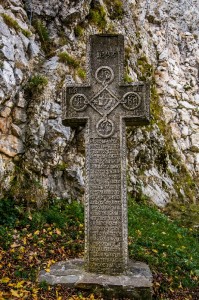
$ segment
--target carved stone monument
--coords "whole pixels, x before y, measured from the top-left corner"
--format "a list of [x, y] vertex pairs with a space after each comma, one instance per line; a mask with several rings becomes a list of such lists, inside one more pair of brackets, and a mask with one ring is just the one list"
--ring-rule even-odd
[[[89, 82], [83, 85], [72, 85], [67, 87], [65, 94], [63, 106], [63, 124], [72, 127], [80, 125], [86, 126], [86, 170], [85, 199], [85, 253], [83, 277], [76, 279], [75, 286], [81, 287], [97, 285], [106, 286], [114, 285], [110, 279], [114, 277], [117, 282], [116, 287], [125, 285], [127, 290], [132, 294], [132, 290], [136, 288], [136, 284], [147, 291], [145, 298], [140, 296], [132, 299], [150, 299], [151, 275], [147, 266], [140, 263], [134, 264], [128, 263], [127, 222], [126, 159], [126, 140], [125, 135], [126, 125], [144, 125], [149, 123], [149, 85], [142, 83], [125, 84], [123, 80], [124, 44], [124, 39], [122, 35], [92, 35], [88, 44], [88, 65], [87, 74]], [[79, 265], [78, 260], [64, 265], [64, 269], [75, 269]], [[44, 279], [51, 283], [58, 283], [52, 279], [53, 271]], [[142, 284], [135, 283], [138, 278], [142, 278]], [[138, 271], [138, 264], [141, 269], [141, 276]], [[126, 278], [123, 283], [122, 277]], [[106, 280], [101, 279], [105, 276]], [[71, 264], [76, 266], [72, 268]], [[58, 271], [61, 265], [56, 270]]]

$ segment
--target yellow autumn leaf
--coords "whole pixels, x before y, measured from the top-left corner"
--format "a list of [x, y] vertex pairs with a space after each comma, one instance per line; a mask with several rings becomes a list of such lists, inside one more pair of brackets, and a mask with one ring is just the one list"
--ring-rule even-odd
[[37, 230], [34, 232], [34, 235], [38, 235], [40, 232], [41, 231]]
[[50, 268], [46, 268], [45, 271], [49, 273], [50, 272]]
[[20, 281], [14, 286], [18, 289], [22, 288], [25, 281]]
[[20, 298], [20, 296], [16, 290], [11, 289], [11, 293], [13, 297], [14, 296], [18, 298]]
[[152, 249], [152, 252], [157, 253], [159, 252], [155, 249]]
[[20, 253], [24, 253], [25, 251], [25, 249], [22, 245], [19, 249]]
[[10, 278], [8, 277], [3, 277], [0, 281], [2, 283], [8, 283], [10, 280]]

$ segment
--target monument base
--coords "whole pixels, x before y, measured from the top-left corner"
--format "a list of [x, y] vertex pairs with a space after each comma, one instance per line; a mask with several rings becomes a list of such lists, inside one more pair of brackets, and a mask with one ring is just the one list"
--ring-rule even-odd
[[152, 275], [149, 268], [145, 263], [139, 262], [129, 262], [129, 267], [126, 274], [117, 275], [115, 276], [91, 273], [86, 272], [83, 267], [84, 267], [84, 263], [82, 259], [73, 259], [67, 261], [55, 263], [55, 264], [51, 266], [50, 271], [51, 272], [41, 271], [39, 275], [39, 280], [40, 282], [44, 281], [51, 285], [62, 284], [67, 287], [83, 289], [90, 290], [95, 293], [99, 293], [103, 295], [103, 299], [119, 299], [148, 300], [152, 299]]

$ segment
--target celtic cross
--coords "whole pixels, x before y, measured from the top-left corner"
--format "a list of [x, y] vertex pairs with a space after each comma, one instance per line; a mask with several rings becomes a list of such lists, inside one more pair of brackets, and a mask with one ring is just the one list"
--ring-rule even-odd
[[125, 84], [123, 80], [124, 44], [124, 39], [122, 35], [92, 35], [88, 44], [88, 67], [87, 72], [89, 83], [81, 85], [73, 85], [67, 86], [63, 106], [63, 124], [66, 126], [75, 126], [82, 125], [86, 126], [86, 132], [85, 136], [86, 144], [86, 170], [85, 193], [85, 269], [91, 272], [113, 275], [124, 273], [127, 268], [128, 260], [127, 225], [126, 172], [126, 146], [125, 129], [126, 125], [143, 125], [149, 123], [149, 85], [140, 82], [129, 84]]

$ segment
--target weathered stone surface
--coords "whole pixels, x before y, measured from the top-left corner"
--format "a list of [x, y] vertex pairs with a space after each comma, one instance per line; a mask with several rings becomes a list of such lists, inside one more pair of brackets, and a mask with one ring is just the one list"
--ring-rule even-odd
[[4, 153], [5, 154], [10, 157], [12, 157], [16, 156], [16, 155], [24, 152], [23, 144], [21, 140], [16, 137], [12, 135], [7, 135], [9, 136], [3, 135], [1, 135], [0, 142], [0, 152]]
[[59, 284], [63, 284], [67, 287], [72, 287], [90, 290], [94, 290], [104, 295], [104, 299], [121, 299], [126, 298], [136, 300], [151, 300], [152, 275], [148, 267], [145, 263], [139, 262], [129, 262], [127, 270], [124, 274], [115, 276], [104, 275], [102, 274], [89, 273], [84, 270], [84, 265], [83, 260], [79, 259], [75, 259], [64, 262], [60, 262], [55, 264], [50, 268], [50, 272], [41, 271], [39, 277], [39, 282], [45, 281], [52, 285]]
[[[85, 222], [86, 226], [85, 249], [85, 263], [87, 271], [111, 275], [121, 274], [126, 270], [128, 261], [127, 238], [126, 160], [126, 142], [125, 125], [147, 125], [149, 122], [149, 86], [140, 82], [129, 85], [123, 83], [124, 39], [122, 35], [115, 35], [107, 34], [105, 35], [96, 35], [90, 36], [88, 48], [90, 49], [88, 56], [88, 74], [90, 74], [89, 82], [84, 85], [71, 85], [67, 87], [64, 101], [63, 124], [73, 126], [86, 125], [86, 177]], [[102, 47], [106, 47], [106, 52], [102, 51]]]
[[[52, 187], [53, 195], [59, 197], [65, 197], [70, 200], [76, 198], [84, 200], [83, 192], [84, 188], [83, 180], [78, 181], [78, 173], [84, 174], [84, 150], [81, 127], [75, 131], [60, 125], [60, 116], [56, 118], [55, 112], [53, 122], [49, 123], [49, 108], [52, 102], [61, 103], [59, 95], [60, 88], [68, 82], [82, 81], [77, 75], [78, 68], [73, 68], [69, 63], [60, 63], [57, 54], [65, 51], [84, 67], [85, 55], [85, 43], [87, 35], [101, 32], [102, 28], [94, 23], [87, 17], [91, 6], [91, 1], [48, 1], [44, 0], [22, 1], [1, 1], [0, 8], [0, 112], [6, 105], [13, 109], [17, 104], [18, 98], [17, 94], [26, 83], [31, 74], [41, 73], [48, 77], [49, 83], [48, 88], [38, 95], [37, 100], [26, 98], [23, 107], [27, 114], [27, 121], [18, 126], [24, 128], [21, 139], [26, 142], [26, 150], [23, 160], [26, 167], [31, 169], [32, 175], [37, 174], [41, 184], [45, 183], [45, 187], [50, 192]], [[158, 181], [158, 186], [162, 192], [161, 203], [169, 201], [178, 190], [179, 181], [178, 175], [175, 164], [167, 151], [167, 139], [158, 120], [166, 121], [165, 133], [170, 131], [170, 122], [176, 122], [180, 129], [180, 138], [171, 135], [172, 153], [177, 153], [181, 159], [181, 163], [185, 164], [194, 181], [198, 178], [198, 166], [195, 162], [195, 157], [198, 153], [197, 147], [191, 147], [191, 135], [198, 133], [198, 106], [199, 102], [198, 85], [198, 61], [199, 45], [198, 41], [199, 31], [199, 4], [198, 0], [168, 1], [123, 1], [124, 13], [121, 20], [109, 20], [108, 7], [104, 6], [106, 14], [107, 30], [114, 26], [116, 32], [120, 32], [126, 36], [126, 62], [129, 74], [135, 82], [138, 77], [143, 79], [150, 69], [149, 65], [153, 66], [155, 73], [155, 81], [159, 99], [157, 104], [153, 98], [155, 117], [154, 123], [159, 125], [148, 128], [150, 134], [145, 133], [145, 129], [133, 131], [134, 139], [129, 131], [128, 139], [128, 154], [129, 176], [135, 179], [128, 186], [134, 196], [145, 193], [144, 189], [149, 179], [146, 171], [154, 166], [163, 177], [169, 177], [174, 183], [169, 189]], [[35, 18], [39, 17], [49, 33], [50, 40], [49, 49], [52, 45], [54, 53], [51, 58], [45, 57], [38, 34], [30, 25], [30, 13], [31, 9]], [[23, 28], [31, 32], [33, 36], [27, 37], [21, 32], [17, 31], [6, 24], [3, 19], [1, 13], [9, 15]], [[56, 167], [63, 163], [78, 171], [73, 179], [68, 179], [67, 170], [57, 174]], [[13, 134], [11, 128], [13, 120], [6, 117], [5, 124], [0, 121], [5, 134]], [[151, 183], [150, 198], [158, 200], [155, 178], [153, 176], [154, 184]], [[0, 178], [2, 183], [12, 178], [12, 172], [10, 168], [5, 177]], [[52, 149], [57, 153], [51, 153], [51, 142], [58, 140], [62, 146], [57, 145]], [[33, 3], [32, 8], [24, 10], [26, 3]], [[186, 125], [189, 129], [188, 137], [182, 127]], [[188, 199], [190, 194], [184, 190], [184, 200]], [[166, 159], [159, 159], [163, 152], [167, 152]], [[77, 29], [81, 31], [80, 35], [74, 33], [74, 28], [78, 25]], [[188, 146], [187, 137], [190, 138], [190, 148]], [[92, 9], [97, 3], [92, 0]], [[160, 112], [159, 107], [164, 107], [164, 111]], [[101, 0], [96, 5], [105, 3]], [[3, 155], [2, 161], [7, 157]], [[197, 191], [191, 192], [199, 195]]]
[[198, 133], [192, 134], [191, 137], [191, 141], [192, 149], [196, 151], [197, 152], [199, 152], [199, 131]]

